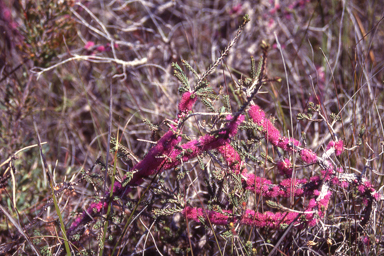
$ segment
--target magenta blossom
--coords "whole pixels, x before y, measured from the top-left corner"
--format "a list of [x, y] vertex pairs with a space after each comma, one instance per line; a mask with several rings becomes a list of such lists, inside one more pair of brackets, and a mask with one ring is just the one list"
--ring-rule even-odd
[[183, 94], [180, 102], [178, 108], [179, 108], [179, 112], [187, 112], [191, 111], [197, 99], [196, 95], [193, 93], [188, 91]]
[[90, 41], [89, 41], [85, 44], [84, 49], [88, 50], [94, 46], [96, 44], [94, 42]]
[[335, 148], [335, 152], [336, 156], [338, 156], [342, 153], [344, 149], [343, 145], [343, 141], [341, 140], [340, 140], [336, 142], [332, 141], [329, 142], [326, 148], [326, 150], [328, 150], [333, 147]]
[[304, 149], [300, 151], [300, 155], [303, 161], [309, 164], [312, 164], [317, 162], [317, 155], [312, 151], [308, 149]]
[[277, 166], [280, 171], [280, 173], [285, 175], [289, 177], [292, 175], [293, 170], [292, 165], [289, 159], [285, 159], [282, 161], [278, 162]]

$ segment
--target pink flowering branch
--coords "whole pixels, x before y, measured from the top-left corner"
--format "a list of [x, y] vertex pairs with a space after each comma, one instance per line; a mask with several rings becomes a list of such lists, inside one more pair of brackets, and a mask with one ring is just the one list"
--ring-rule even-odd
[[[246, 189], [269, 198], [311, 195], [317, 196], [317, 200], [311, 199], [307, 211], [316, 210], [318, 218], [324, 217], [331, 195], [329, 188], [329, 183], [347, 185], [352, 182], [350, 177], [344, 175], [336, 177], [333, 168], [324, 158], [335, 152], [342, 152], [342, 142], [330, 142], [322, 159], [310, 150], [299, 147], [300, 143], [295, 139], [283, 137], [269, 120], [265, 118], [265, 114], [258, 106], [254, 105], [250, 109], [249, 113], [254, 122], [262, 127], [268, 141], [284, 150], [291, 151], [298, 151], [303, 161], [307, 163], [322, 163], [324, 168], [322, 172], [322, 177], [316, 176], [309, 179], [286, 179], [277, 184], [273, 184], [270, 180], [256, 176], [243, 167], [242, 160], [238, 153], [230, 144], [230, 138], [236, 135], [238, 127], [245, 118], [241, 115], [234, 121], [231, 115], [227, 116], [228, 124], [226, 128], [220, 131], [216, 135], [208, 134], [202, 136], [198, 139], [186, 143], [178, 147], [174, 147], [180, 143], [181, 137], [177, 135], [176, 128], [172, 126], [169, 130], [148, 153], [144, 159], [132, 168], [135, 173], [128, 185], [133, 186], [141, 184], [144, 178], [159, 172], [176, 167], [208, 150], [217, 149], [227, 163], [229, 170], [236, 174], [241, 174]], [[245, 215], [238, 220], [241, 224], [259, 227], [279, 228], [283, 224], [289, 224], [298, 217], [298, 212], [278, 213], [260, 213], [247, 210]], [[230, 211], [219, 212], [209, 211], [207, 215], [202, 215], [202, 209], [186, 207], [183, 212], [187, 218], [195, 220], [199, 217], [209, 218], [212, 224], [223, 225], [228, 223]], [[91, 204], [86, 211], [73, 222], [68, 232], [75, 230], [77, 226], [90, 220], [90, 216], [100, 213], [106, 205], [99, 202]], [[196, 101], [188, 92], [183, 94], [184, 102], [178, 106], [181, 113], [189, 111]], [[287, 159], [277, 164], [278, 169], [289, 175], [291, 170], [291, 163]], [[359, 186], [360, 193], [371, 192], [376, 200], [379, 196], [374, 191], [370, 184], [366, 182]], [[308, 212], [304, 214], [306, 222], [313, 227], [318, 221], [315, 214]], [[117, 181], [113, 191], [115, 196], [125, 194], [128, 190], [122, 187]]]
[[169, 155], [174, 151], [174, 147], [181, 141], [181, 137], [177, 135], [172, 126], [169, 131], [163, 135], [163, 136], [151, 150], [147, 154], [145, 158], [134, 166], [132, 169], [135, 173], [129, 184], [132, 185], [137, 185], [141, 184], [144, 178], [154, 174], [158, 171], [159, 167], [165, 164], [168, 160], [165, 156]]
[[[242, 168], [242, 176], [247, 184], [246, 189], [251, 190], [266, 197], [288, 197], [293, 194], [294, 196], [313, 195], [317, 197], [316, 199], [311, 199], [306, 212], [301, 214], [305, 216], [304, 220], [308, 225], [312, 226], [316, 225], [320, 218], [324, 218], [332, 193], [329, 189], [330, 184], [345, 186], [358, 180], [351, 180], [351, 176], [339, 172], [335, 172], [332, 166], [326, 159], [333, 153], [340, 155], [343, 150], [343, 142], [339, 141], [335, 142], [331, 141], [328, 145], [323, 157], [319, 157], [311, 150], [299, 147], [300, 143], [294, 139], [290, 139], [281, 136], [279, 132], [268, 119], [265, 118], [265, 113], [256, 105], [252, 105], [248, 113], [256, 124], [262, 127], [268, 141], [286, 151], [298, 151], [303, 161], [310, 164], [318, 163], [324, 169], [321, 171], [322, 177], [311, 177], [309, 181], [305, 179], [288, 179], [284, 180], [279, 184], [274, 184], [265, 178], [257, 177], [253, 174], [248, 174], [246, 168]], [[262, 213], [246, 210], [245, 216], [241, 217], [241, 224], [259, 227], [279, 228], [283, 224], [289, 224], [295, 220], [300, 215], [297, 212], [277, 213], [266, 212]], [[226, 225], [229, 221], [236, 222], [236, 218], [230, 215], [230, 211], [226, 210], [222, 212], [208, 211], [204, 214], [202, 208], [194, 208], [187, 206], [183, 211], [185, 217], [199, 222], [202, 219], [209, 219], [212, 224], [222, 225]], [[239, 173], [241, 166], [241, 161], [240, 157], [230, 144], [225, 144], [220, 152], [229, 165], [227, 166], [234, 166], [235, 173]], [[371, 193], [370, 198], [376, 200], [381, 196], [372, 188], [371, 184], [366, 181], [362, 181], [358, 188], [361, 193]], [[292, 168], [289, 159], [283, 161], [278, 163], [278, 169], [288, 175], [291, 175]]]
[[[292, 223], [298, 217], [299, 213], [293, 212], [281, 212], [273, 213], [268, 211], [263, 213], [252, 211], [254, 210], [245, 210], [243, 214], [239, 216], [234, 216], [230, 210], [223, 210], [222, 213], [210, 210], [205, 210], [201, 208], [195, 208], [187, 206], [182, 212], [187, 219], [193, 220], [200, 223], [202, 220], [206, 222], [217, 225], [228, 225], [230, 222], [235, 223], [239, 223], [243, 225], [251, 226], [260, 228], [264, 228], [279, 229], [283, 227]], [[309, 217], [313, 218], [313, 213], [308, 213]]]
[[[181, 141], [181, 137], [177, 135], [176, 128], [172, 126], [168, 132], [164, 134], [154, 147], [152, 147], [143, 160], [136, 164], [132, 169], [134, 173], [132, 178], [128, 184], [128, 186], [136, 186], [142, 183], [144, 178], [148, 177], [154, 174], [159, 173], [165, 170], [179, 166], [183, 161], [187, 161], [206, 151], [222, 147], [222, 150], [226, 149], [224, 145], [229, 144], [229, 138], [233, 137], [237, 133], [238, 127], [244, 119], [244, 116], [239, 116], [235, 121], [230, 115], [226, 117], [229, 122], [226, 128], [221, 131], [216, 135], [207, 134], [202, 136], [197, 140], [193, 140], [180, 146], [180, 150], [174, 147]], [[81, 223], [85, 223], [91, 219], [88, 217], [101, 211], [92, 211], [100, 205], [96, 204], [91, 204], [88, 209], [75, 220], [68, 231], [70, 233], [74, 231]], [[119, 182], [115, 182], [113, 193], [114, 196], [122, 196], [131, 190], [124, 187]], [[108, 199], [109, 192], [105, 192]], [[106, 201], [109, 202], [110, 198]]]
[[[316, 153], [309, 149], [300, 148], [300, 142], [293, 138], [289, 138], [282, 136], [279, 131], [271, 122], [266, 116], [264, 111], [256, 104], [250, 107], [248, 113], [251, 118], [257, 125], [262, 127], [262, 131], [266, 136], [267, 140], [275, 146], [279, 147], [285, 151], [292, 152], [290, 151], [298, 152], [302, 160], [306, 163], [311, 164], [318, 163], [324, 159], [318, 157]], [[337, 156], [344, 151], [343, 144], [342, 140], [335, 142], [331, 141], [327, 147], [327, 154], [325, 158], [328, 158], [334, 151]], [[289, 166], [287, 162], [280, 164], [280, 170], [284, 172], [289, 173]]]
[[313, 191], [318, 188], [321, 183], [321, 179], [317, 176], [311, 177], [309, 181], [306, 179], [293, 179], [289, 178], [282, 181], [278, 184], [273, 184], [270, 180], [260, 177], [256, 176], [252, 174], [242, 174], [246, 179], [246, 189], [264, 197], [274, 198], [279, 197], [289, 197], [292, 195], [296, 196], [313, 195]]
[[[279, 206], [275, 208], [283, 208], [284, 212], [278, 212], [274, 213], [267, 211], [263, 213], [252, 211], [254, 210], [246, 210], [239, 216], [233, 215], [231, 210], [223, 210], [220, 212], [187, 206], [183, 210], [182, 212], [186, 218], [198, 222], [210, 220], [208, 221], [212, 224], [221, 225], [227, 225], [231, 222], [251, 226], [262, 228], [281, 229], [295, 221], [297, 222], [293, 224], [303, 227], [306, 225], [314, 226], [318, 223], [320, 219], [325, 217], [326, 212], [328, 208], [332, 193], [329, 189], [329, 184], [337, 184], [330, 179], [329, 181], [323, 183], [320, 190], [314, 190], [313, 193], [317, 198], [311, 198], [305, 211], [300, 212]], [[348, 184], [357, 186], [361, 196], [368, 196], [365, 203], [367, 209], [365, 215], [359, 223], [362, 225], [368, 221], [373, 200], [381, 200], [380, 194], [376, 192], [371, 183], [363, 178], [359, 186], [355, 174], [345, 174], [341, 173], [339, 176], [339, 182], [347, 182]]]
[[[315, 176], [308, 179], [294, 179], [290, 178], [283, 180], [278, 184], [274, 184], [269, 180], [248, 172], [239, 154], [230, 144], [231, 140], [237, 133], [238, 127], [244, 120], [244, 115], [234, 117], [228, 114], [226, 127], [213, 134], [207, 134], [178, 146], [181, 141], [180, 131], [175, 126], [171, 127], [148, 153], [143, 160], [131, 168], [134, 173], [132, 179], [128, 182], [128, 187], [140, 185], [145, 178], [168, 169], [174, 168], [189, 160], [194, 158], [206, 151], [217, 149], [226, 162], [229, 171], [235, 174], [241, 175], [245, 189], [249, 190], [264, 197], [274, 198], [296, 196], [294, 197], [313, 196], [304, 212], [299, 212], [286, 208], [281, 212], [266, 212], [262, 213], [251, 210], [244, 210], [241, 216], [234, 216], [230, 210], [224, 210], [220, 212], [187, 206], [182, 210], [185, 217], [198, 222], [209, 219], [212, 224], [221, 225], [226, 225], [231, 222], [258, 227], [266, 227], [274, 229], [278, 229], [295, 221], [297, 225], [301, 224], [316, 225], [319, 220], [324, 217], [332, 194], [329, 186], [334, 185], [345, 187], [352, 185], [357, 186], [359, 192], [369, 196], [371, 201], [367, 200], [367, 206], [373, 200], [377, 200], [381, 197], [366, 180], [336, 171], [327, 159], [334, 153], [338, 156], [343, 152], [343, 141], [331, 141], [328, 145], [324, 154], [320, 157], [310, 149], [300, 148], [300, 141], [282, 136], [279, 131], [266, 116], [264, 111], [258, 105], [252, 105], [248, 113], [253, 122], [260, 126], [268, 142], [288, 152], [297, 152], [305, 163], [312, 164], [319, 164], [322, 169], [321, 176]], [[107, 206], [111, 199], [108, 196], [105, 202], [94, 202], [73, 222], [68, 232], [74, 231], [81, 223], [85, 223], [91, 220], [91, 216], [98, 214]], [[192, 92], [185, 92], [178, 106], [179, 110], [178, 118], [183, 119], [191, 111], [197, 99], [196, 95]], [[292, 175], [292, 164], [287, 158], [277, 163], [277, 167], [281, 173], [289, 177]], [[116, 181], [113, 191], [113, 196], [122, 196], [131, 190]], [[176, 124], [183, 123], [176, 120]]]

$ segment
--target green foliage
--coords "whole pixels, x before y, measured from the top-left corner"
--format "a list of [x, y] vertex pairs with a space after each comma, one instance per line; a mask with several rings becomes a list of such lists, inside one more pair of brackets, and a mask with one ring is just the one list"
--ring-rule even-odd
[[154, 211], [152, 212], [157, 216], [169, 216], [182, 211], [183, 209], [184, 208], [176, 207], [174, 208], [157, 209], [152, 210]]
[[75, 21], [71, 16], [70, 7], [74, 5], [72, 1], [46, 0], [42, 0], [37, 3], [34, 1], [26, 1], [26, 8], [23, 17], [24, 28], [22, 29], [22, 33], [25, 39], [18, 47], [23, 53], [24, 58], [33, 60], [35, 66], [44, 67], [48, 66], [51, 61], [62, 51], [64, 47], [73, 44], [76, 33], [75, 26]]
[[196, 73], [195, 69], [193, 69], [191, 65], [190, 65], [184, 60], [182, 60], [182, 64], [190, 71], [198, 78], [199, 78], [199, 76], [197, 72]]
[[172, 67], [174, 68], [174, 75], [181, 83], [182, 84], [180, 88], [179, 87], [179, 92], [183, 92], [190, 91], [190, 87], [188, 79], [184, 72], [181, 68], [177, 63], [172, 63]]

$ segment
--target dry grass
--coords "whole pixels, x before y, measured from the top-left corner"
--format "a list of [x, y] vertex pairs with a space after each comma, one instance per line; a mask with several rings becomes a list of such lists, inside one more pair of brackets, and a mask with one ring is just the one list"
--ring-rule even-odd
[[[211, 87], [218, 95], [230, 94], [232, 110], [236, 112], [243, 103], [235, 92], [235, 82], [250, 75], [250, 55], [258, 61], [261, 55], [260, 45], [263, 40], [271, 45], [266, 70], [269, 78], [281, 77], [282, 83], [272, 82], [265, 84], [254, 100], [271, 117], [275, 118], [275, 124], [284, 135], [296, 138], [319, 155], [323, 153], [328, 142], [336, 136], [344, 141], [345, 152], [332, 160], [347, 173], [363, 174], [382, 195], [384, 168], [384, 129], [383, 40], [382, 9], [379, 1], [281, 1], [279, 9], [270, 1], [193, 1], [84, 1], [80, 3], [42, 0], [39, 6], [32, 1], [0, 1], [0, 33], [6, 35], [0, 39], [0, 191], [1, 195], [0, 234], [0, 255], [33, 255], [35, 249], [42, 255], [65, 255], [65, 250], [58, 216], [55, 210], [50, 185], [50, 173], [66, 229], [87, 206], [104, 195], [105, 186], [110, 186], [110, 179], [105, 180], [102, 167], [94, 164], [99, 157], [105, 162], [111, 134], [136, 156], [124, 162], [116, 161], [115, 154], [109, 154], [109, 164], [117, 163], [116, 175], [121, 176], [147, 153], [156, 141], [168, 130], [165, 120], [173, 120], [178, 113], [180, 83], [173, 75], [172, 63], [185, 60], [200, 74], [204, 73], [229, 43], [247, 13], [250, 19], [238, 41], [208, 79]], [[181, 193], [193, 205], [207, 207], [213, 199], [207, 185], [213, 177], [194, 160], [182, 165], [181, 170], [168, 170], [133, 190], [127, 197], [117, 198], [110, 214], [109, 225], [103, 238], [104, 221], [99, 216], [82, 228], [69, 244], [73, 255], [111, 254], [115, 246], [122, 255], [184, 255], [266, 255], [273, 253], [284, 255], [382, 255], [384, 250], [382, 201], [375, 202], [367, 223], [363, 227], [357, 223], [365, 214], [364, 200], [355, 188], [332, 187], [334, 194], [325, 218], [316, 226], [283, 230], [237, 226], [235, 236], [230, 225], [206, 225], [185, 219], [181, 212], [160, 217], [153, 214], [153, 210], [171, 206], [172, 195]], [[288, 153], [279, 151], [264, 141], [260, 133], [254, 133], [251, 152], [257, 159], [266, 160], [266, 153], [275, 162], [282, 156], [289, 157]], [[185, 123], [184, 133], [193, 139], [205, 133], [206, 124], [212, 123], [213, 116], [196, 115]], [[283, 179], [272, 161], [259, 164], [248, 159], [248, 169], [277, 183]], [[320, 170], [316, 165], [308, 166], [297, 160], [297, 178], [310, 178]], [[299, 210], [305, 209], [306, 198], [280, 199], [281, 204]], [[248, 206], [262, 211], [271, 210], [263, 200], [251, 195]], [[212, 168], [223, 168], [216, 161], [217, 151], [206, 154], [203, 163]], [[198, 81], [192, 72], [183, 67], [192, 86]], [[310, 102], [320, 103], [320, 113], [310, 113]], [[209, 112], [199, 100], [193, 112]], [[156, 131], [144, 123], [145, 118], [158, 127]], [[128, 220], [132, 220], [123, 238], [119, 240]], [[240, 138], [249, 138], [249, 134], [242, 130]], [[217, 101], [214, 106], [219, 111], [223, 103]], [[227, 191], [221, 191], [222, 206]], [[38, 135], [43, 143], [39, 152]], [[184, 179], [178, 178], [179, 173], [186, 175]], [[163, 193], [154, 194], [160, 187]], [[36, 146], [19, 151], [31, 145]]]

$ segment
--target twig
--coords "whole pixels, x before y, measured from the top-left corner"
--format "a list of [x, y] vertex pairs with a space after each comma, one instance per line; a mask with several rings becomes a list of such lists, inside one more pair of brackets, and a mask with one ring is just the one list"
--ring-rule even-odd
[[75, 56], [62, 61], [54, 65], [47, 68], [40, 68], [36, 67], [35, 69], [41, 69], [38, 72], [33, 69], [32, 68], [31, 72], [37, 74], [37, 80], [39, 79], [42, 74], [53, 69], [66, 63], [69, 62], [76, 60], [84, 60], [89, 61], [95, 63], [116, 63], [121, 65], [124, 67], [133, 67], [139, 65], [145, 64], [147, 62], [147, 58], [146, 57], [139, 60], [127, 61], [123, 61], [123, 60], [105, 57], [98, 56], [76, 55]]

